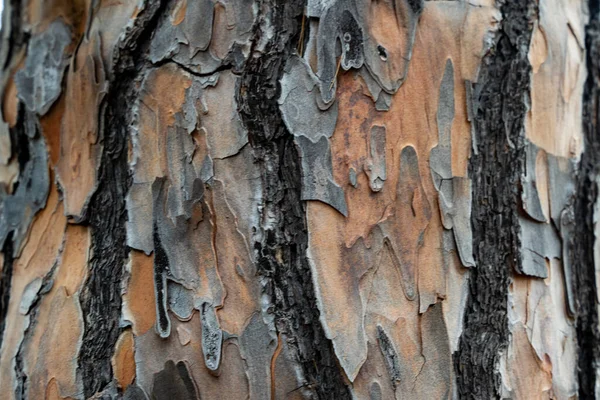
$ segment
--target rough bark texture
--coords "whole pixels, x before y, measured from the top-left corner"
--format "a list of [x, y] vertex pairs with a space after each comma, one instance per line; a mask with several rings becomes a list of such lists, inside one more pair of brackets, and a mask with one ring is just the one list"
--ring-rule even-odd
[[598, 236], [597, 227], [598, 180], [600, 164], [600, 126], [599, 122], [600, 66], [598, 57], [600, 46], [599, 5], [597, 1], [590, 1], [590, 20], [586, 29], [586, 62], [589, 73], [584, 87], [584, 106], [583, 113], [585, 150], [582, 154], [578, 170], [577, 193], [574, 209], [577, 232], [570, 244], [573, 248], [574, 277], [577, 294], [577, 325], [579, 397], [583, 399], [596, 397], [598, 393], [598, 365], [600, 354], [600, 337], [598, 311], [597, 253], [596, 242]]
[[469, 174], [473, 180], [473, 198], [478, 199], [473, 205], [472, 212], [473, 239], [475, 244], [474, 257], [477, 267], [471, 273], [464, 325], [459, 347], [454, 356], [459, 396], [463, 398], [500, 398], [501, 377], [497, 367], [501, 352], [506, 350], [509, 339], [508, 308], [508, 289], [511, 272], [522, 262], [519, 251], [519, 223], [517, 218], [520, 178], [524, 171], [525, 158], [524, 145], [524, 126], [531, 70], [527, 57], [532, 29], [532, 19], [535, 11], [533, 2], [508, 0], [500, 8], [502, 23], [495, 39], [493, 50], [483, 59], [478, 81], [473, 90], [473, 114], [476, 140], [470, 162]]
[[[284, 73], [285, 61], [297, 47], [301, 27], [304, 3], [300, 1], [266, 1], [260, 4], [258, 19], [253, 32], [253, 52], [259, 46], [263, 46], [259, 54], [253, 55], [247, 63], [242, 74], [238, 102], [241, 118], [248, 131], [249, 140], [260, 168], [265, 200], [263, 213], [269, 216], [270, 222], [257, 233], [253, 246], [257, 256], [257, 274], [262, 280], [263, 290], [271, 305], [267, 312], [275, 316], [275, 324], [293, 358], [298, 361], [305, 381], [301, 390], [308, 395], [323, 398], [348, 399], [350, 395], [338, 366], [330, 340], [326, 337], [320, 322], [309, 265], [306, 253], [308, 245], [307, 226], [304, 207], [301, 198], [301, 161], [292, 136], [285, 126], [278, 105], [281, 90], [278, 83]], [[267, 36], [269, 31], [274, 32], [271, 38]]]
[[121, 284], [129, 250], [126, 244], [126, 224], [127, 216], [125, 198], [131, 183], [127, 154], [130, 127], [133, 122], [131, 105], [137, 97], [140, 71], [147, 65], [144, 55], [149, 46], [149, 39], [154, 31], [159, 17], [160, 1], [149, 1], [143, 11], [138, 15], [132, 31], [114, 56], [115, 64], [115, 73], [108, 86], [108, 94], [100, 112], [102, 130], [100, 139], [104, 144], [98, 167], [96, 188], [87, 211], [91, 240], [88, 276], [82, 289], [80, 301], [84, 320], [84, 333], [78, 358], [78, 370], [82, 380], [85, 398], [102, 391], [113, 379], [111, 361], [113, 349], [122, 330], [120, 320], [122, 311]]
[[10, 300], [10, 287], [12, 275], [13, 262], [12, 257], [12, 238], [8, 237], [3, 250], [4, 257], [2, 267], [2, 271], [0, 281], [1, 290], [0, 315], [2, 323], [0, 325], [0, 331], [4, 332], [6, 317]]
[[523, 1], [323, 0], [7, 0], [1, 31], [0, 208], [0, 387], [6, 399], [284, 399], [593, 398], [598, 391], [600, 340], [598, 312], [600, 268], [598, 94], [600, 89], [598, 3], [556, 0]]

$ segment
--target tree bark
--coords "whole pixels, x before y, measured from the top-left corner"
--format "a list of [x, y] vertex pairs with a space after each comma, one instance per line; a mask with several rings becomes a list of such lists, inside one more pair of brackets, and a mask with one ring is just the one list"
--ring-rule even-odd
[[600, 394], [599, 267], [598, 230], [600, 47], [599, 0], [583, 2], [551, 0], [445, 1], [399, 0], [6, 0], [1, 32], [0, 207], [0, 387], [6, 399], [284, 399], [593, 398]]

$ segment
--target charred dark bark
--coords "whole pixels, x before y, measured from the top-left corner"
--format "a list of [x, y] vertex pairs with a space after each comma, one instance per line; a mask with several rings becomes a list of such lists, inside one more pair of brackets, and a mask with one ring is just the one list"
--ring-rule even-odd
[[[249, 140], [262, 171], [264, 198], [263, 225], [254, 242], [254, 249], [257, 256], [257, 269], [264, 282], [264, 289], [271, 300], [276, 326], [291, 354], [301, 366], [305, 381], [305, 391], [318, 398], [344, 399], [351, 398], [335, 356], [332, 343], [326, 336], [319, 320], [319, 311], [316, 304], [315, 291], [307, 258], [308, 236], [304, 204], [301, 200], [301, 163], [292, 135], [285, 127], [277, 101], [280, 93], [279, 81], [283, 73], [285, 61], [296, 47], [304, 5], [303, 1], [265, 1], [260, 3], [260, 15], [254, 30], [253, 49], [257, 53], [250, 57], [244, 70], [238, 96], [239, 112], [248, 131]], [[270, 20], [273, 35], [269, 40], [264, 36]], [[256, 48], [267, 39], [264, 49]], [[273, 219], [274, 223], [267, 225], [267, 219]]]
[[144, 56], [159, 17], [161, 1], [152, 1], [147, 4], [142, 16], [136, 20], [136, 25], [120, 50], [119, 59], [115, 66], [115, 72], [105, 103], [102, 135], [103, 149], [98, 176], [98, 186], [91, 200], [87, 217], [91, 230], [91, 253], [88, 276], [81, 293], [81, 306], [84, 319], [84, 332], [78, 362], [86, 398], [102, 390], [113, 380], [111, 361], [115, 344], [122, 329], [120, 322], [122, 302], [121, 287], [124, 267], [130, 249], [126, 245], [126, 233], [125, 224], [127, 216], [125, 199], [131, 180], [128, 162], [128, 129], [132, 122], [131, 106], [137, 95], [136, 82], [146, 60]]
[[13, 270], [14, 258], [12, 254], [13, 250], [12, 234], [9, 234], [2, 250], [4, 258], [0, 275], [0, 349], [3, 341], [7, 313], [10, 301], [10, 294], [11, 282]]
[[581, 399], [595, 398], [596, 374], [600, 353], [600, 333], [598, 329], [598, 316], [597, 283], [595, 279], [594, 247], [595, 243], [594, 210], [598, 197], [598, 178], [600, 170], [600, 122], [599, 118], [600, 78], [600, 22], [599, 17], [600, 5], [597, 0], [591, 0], [589, 4], [590, 20], [586, 29], [586, 60], [588, 75], [584, 88], [583, 109], [584, 139], [585, 147], [579, 166], [576, 197], [574, 207], [576, 231], [570, 244], [572, 249], [574, 273], [575, 291], [577, 299], [577, 313], [578, 371], [579, 395]]
[[496, 38], [496, 43], [482, 62], [478, 85], [474, 89], [473, 103], [476, 129], [473, 152], [470, 162], [469, 174], [473, 182], [472, 191], [473, 202], [472, 217], [474, 252], [476, 267], [472, 269], [469, 285], [469, 293], [464, 320], [464, 328], [457, 351], [454, 355], [458, 392], [461, 398], [483, 399], [500, 397], [500, 375], [498, 371], [500, 352], [506, 348], [509, 338], [507, 307], [509, 282], [512, 270], [520, 262], [517, 212], [519, 193], [519, 181], [523, 168], [525, 155], [523, 150], [524, 122], [529, 94], [531, 68], [527, 56], [532, 30], [533, 2], [513, 0], [504, 3], [501, 8], [502, 24]]

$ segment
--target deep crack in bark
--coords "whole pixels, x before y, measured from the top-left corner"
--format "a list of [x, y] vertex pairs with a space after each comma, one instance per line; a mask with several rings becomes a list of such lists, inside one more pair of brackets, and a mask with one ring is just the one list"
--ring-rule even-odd
[[579, 399], [595, 398], [596, 378], [600, 353], [600, 333], [598, 329], [598, 319], [597, 288], [594, 254], [595, 237], [594, 210], [598, 197], [598, 181], [600, 169], [600, 123], [599, 119], [600, 93], [600, 24], [599, 16], [600, 6], [598, 0], [591, 0], [589, 4], [590, 20], [586, 28], [586, 60], [588, 75], [584, 88], [583, 101], [583, 117], [584, 149], [579, 166], [574, 209], [576, 229], [570, 243], [573, 270], [574, 290], [576, 294], [577, 314], [576, 326], [578, 349], [578, 367]]
[[121, 287], [124, 267], [129, 251], [126, 245], [126, 210], [125, 199], [131, 180], [127, 155], [129, 134], [128, 130], [131, 123], [131, 107], [137, 94], [136, 83], [144, 69], [146, 51], [164, 6], [160, 0], [146, 2], [146, 8], [137, 16], [136, 26], [129, 31], [129, 35], [120, 45], [113, 78], [106, 97], [102, 130], [103, 150], [98, 175], [97, 189], [91, 199], [87, 217], [91, 232], [91, 256], [88, 266], [88, 277], [82, 289], [80, 299], [84, 322], [84, 333], [78, 359], [78, 371], [83, 382], [84, 396], [87, 398], [103, 390], [113, 379], [111, 360], [116, 342], [121, 331], [120, 323], [122, 302]]
[[307, 226], [304, 204], [301, 200], [301, 173], [299, 155], [292, 135], [285, 126], [277, 103], [280, 91], [279, 83], [286, 59], [296, 49], [304, 5], [302, 0], [265, 0], [259, 3], [259, 16], [253, 32], [253, 48], [242, 75], [237, 101], [241, 118], [248, 131], [249, 140], [254, 150], [255, 158], [262, 171], [264, 202], [262, 212], [263, 225], [253, 241], [258, 273], [263, 281], [263, 289], [271, 300], [277, 330], [282, 334], [284, 345], [301, 368], [304, 380], [302, 388], [304, 396], [315, 398], [348, 399], [350, 395], [334, 353], [332, 342], [327, 338], [320, 322], [310, 268], [306, 255], [308, 243]]
[[475, 266], [471, 271], [469, 282], [469, 292], [464, 319], [464, 327], [454, 359], [458, 396], [462, 398], [482, 399], [499, 398], [501, 382], [498, 366], [501, 353], [508, 346], [509, 334], [507, 308], [508, 292], [512, 269], [520, 263], [517, 210], [519, 195], [519, 180], [524, 167], [524, 120], [528, 107], [531, 67], [528, 60], [529, 45], [532, 33], [532, 19], [535, 5], [532, 1], [508, 0], [501, 5], [502, 23], [495, 39], [495, 44], [483, 60], [478, 81], [481, 85], [475, 86], [473, 104], [477, 105], [473, 111], [476, 135], [473, 139], [477, 149], [471, 156], [469, 167], [469, 175], [472, 180], [472, 219]]

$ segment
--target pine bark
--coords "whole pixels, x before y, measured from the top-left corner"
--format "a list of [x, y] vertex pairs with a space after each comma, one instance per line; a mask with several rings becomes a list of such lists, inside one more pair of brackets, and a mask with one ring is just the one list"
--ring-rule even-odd
[[6, 399], [382, 399], [595, 398], [600, 391], [599, 267], [598, 229], [600, 48], [599, 1], [519, 0], [431, 1], [415, 0], [6, 0], [1, 30], [0, 213], [0, 387]]

